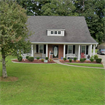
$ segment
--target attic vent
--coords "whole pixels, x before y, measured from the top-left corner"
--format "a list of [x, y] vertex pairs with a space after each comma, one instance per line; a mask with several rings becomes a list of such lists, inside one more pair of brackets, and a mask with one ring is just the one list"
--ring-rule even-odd
[[48, 29], [47, 32], [47, 36], [64, 36], [64, 33], [65, 29]]

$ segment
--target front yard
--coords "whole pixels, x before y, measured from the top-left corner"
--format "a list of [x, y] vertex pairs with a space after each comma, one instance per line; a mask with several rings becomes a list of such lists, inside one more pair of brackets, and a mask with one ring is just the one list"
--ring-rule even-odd
[[[30, 64], [12, 63], [10, 59], [14, 57], [9, 57], [8, 59], [7, 68], [8, 76], [13, 76], [18, 77], [18, 81], [10, 82], [0, 82], [1, 86], [0, 87], [1, 94], [0, 95], [0, 105], [104, 105], [105, 92], [104, 88], [105, 88], [104, 84], [105, 80], [105, 70], [103, 69], [86, 68], [74, 67], [67, 66], [56, 64]], [[1, 62], [0, 64], [0, 69], [1, 67]], [[0, 71], [1, 72], [1, 68]]]

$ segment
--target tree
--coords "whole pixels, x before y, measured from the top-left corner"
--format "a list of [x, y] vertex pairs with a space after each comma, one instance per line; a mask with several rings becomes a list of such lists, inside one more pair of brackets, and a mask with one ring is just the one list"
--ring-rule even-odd
[[75, 11], [75, 6], [73, 5], [72, 0], [52, 0], [51, 3], [46, 3], [46, 4], [42, 6], [41, 11], [42, 14], [41, 15], [51, 16], [55, 15], [56, 17], [56, 15], [61, 16], [68, 16], [75, 15], [77, 14], [73, 14], [74, 9]]
[[20, 53], [21, 53], [27, 50], [30, 44], [31, 43], [27, 40], [26, 42], [26, 37], [27, 39], [29, 34], [26, 23], [27, 21], [27, 19], [26, 10], [24, 9], [19, 5], [17, 3], [10, 0], [5, 1], [1, 0], [3, 1], [0, 1], [0, 49], [1, 47], [0, 51], [2, 56], [2, 75], [3, 77], [7, 77], [6, 64], [6, 57], [9, 55], [13, 55], [13, 54], [17, 55], [17, 52], [19, 49]]
[[85, 16], [86, 22], [87, 20], [88, 27], [92, 36], [96, 41], [100, 43], [104, 41], [105, 41], [105, 37], [104, 39], [105, 35], [104, 30], [105, 24], [104, 26], [105, 20], [105, 13], [104, 15], [105, 11], [105, 0], [73, 0], [73, 2], [76, 8], [75, 12], [78, 13], [79, 16]]

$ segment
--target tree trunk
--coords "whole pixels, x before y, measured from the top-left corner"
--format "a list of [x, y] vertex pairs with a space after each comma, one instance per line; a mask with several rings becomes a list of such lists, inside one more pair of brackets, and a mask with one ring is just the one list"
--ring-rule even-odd
[[2, 74], [3, 78], [6, 78], [7, 76], [6, 66], [5, 55], [2, 54]]

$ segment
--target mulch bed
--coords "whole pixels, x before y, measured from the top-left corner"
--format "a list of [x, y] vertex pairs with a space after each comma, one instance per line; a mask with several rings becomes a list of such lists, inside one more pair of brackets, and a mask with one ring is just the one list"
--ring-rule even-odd
[[3, 82], [1, 81], [6, 82], [10, 82], [13, 81], [11, 82], [16, 81], [19, 79], [16, 77], [8, 77], [6, 78], [0, 77], [0, 82]]
[[51, 61], [48, 60], [48, 62], [43, 62], [40, 60], [36, 60], [36, 59], [33, 61], [32, 62], [26, 59], [21, 61], [22, 62], [17, 61], [19, 60], [16, 59], [11, 61], [16, 62], [17, 62], [21, 63], [21, 62], [24, 63], [55, 63], [53, 60]]
[[76, 60], [76, 62], [73, 60], [71, 61], [73, 62], [69, 62], [69, 60], [64, 60], [66, 61], [62, 60], [58, 60], [62, 63], [92, 63], [98, 64], [102, 64], [102, 62], [100, 63], [98, 63], [95, 61], [92, 62], [88, 60], [86, 60], [83, 62], [82, 62], [78, 60]]

